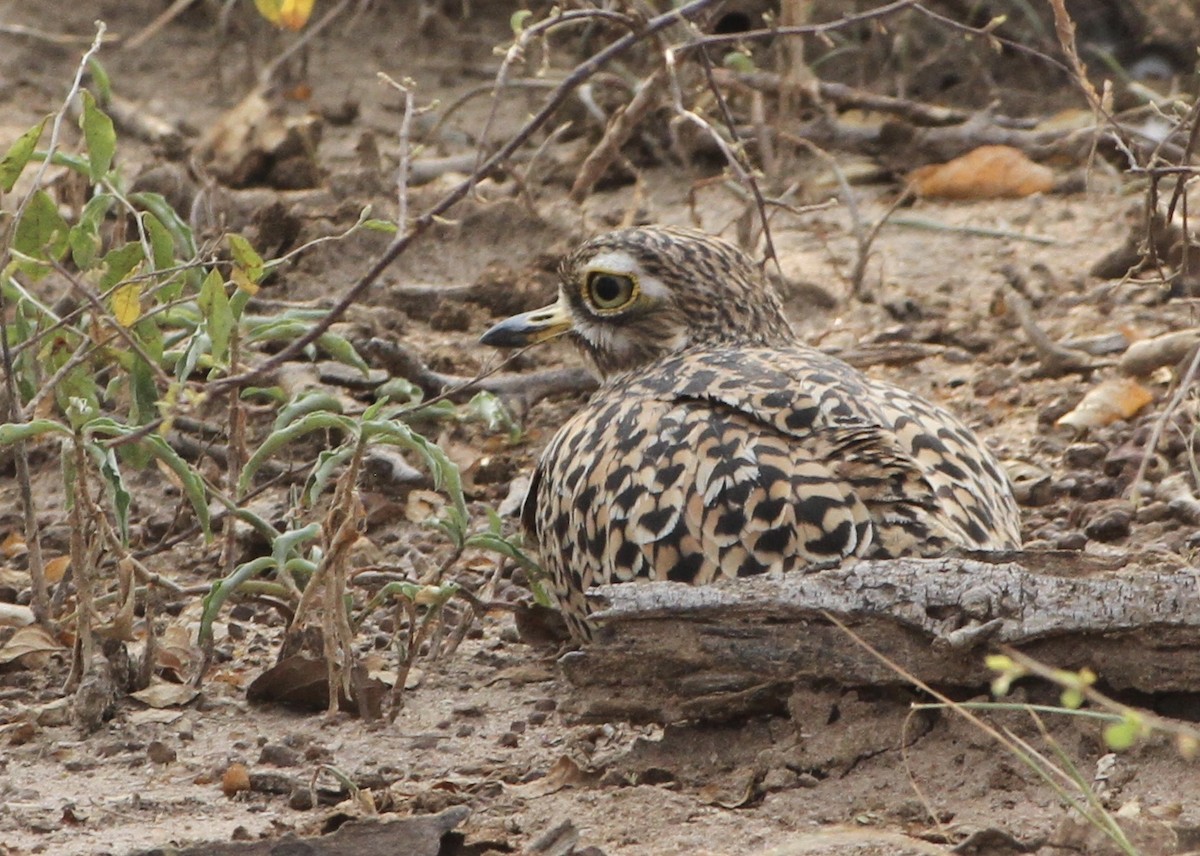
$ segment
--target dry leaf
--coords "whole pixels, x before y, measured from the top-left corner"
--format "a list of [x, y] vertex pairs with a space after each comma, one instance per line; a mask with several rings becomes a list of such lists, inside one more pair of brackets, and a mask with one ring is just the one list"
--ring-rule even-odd
[[596, 784], [600, 780], [601, 772], [586, 772], [570, 758], [565, 755], [560, 757], [544, 776], [521, 787], [522, 792], [531, 795], [544, 796], [569, 787], [585, 787]]
[[0, 665], [19, 661], [23, 668], [38, 668], [46, 665], [51, 655], [66, 650], [43, 626], [31, 624], [18, 629], [0, 651]]
[[162, 724], [170, 724], [183, 717], [183, 711], [176, 709], [162, 709], [149, 708], [141, 710], [132, 711], [124, 718], [129, 725]]
[[8, 559], [16, 558], [24, 555], [28, 553], [28, 547], [23, 535], [13, 530], [0, 544], [0, 552]]
[[1056, 425], [1083, 429], [1099, 427], [1132, 417], [1153, 400], [1153, 393], [1132, 378], [1116, 378], [1104, 381], [1089, 391], [1073, 410], [1057, 420]]
[[13, 627], [22, 627], [33, 624], [35, 618], [31, 608], [23, 605], [15, 604], [0, 603], [0, 626]]
[[70, 565], [70, 555], [65, 555], [53, 558], [46, 562], [43, 570], [46, 581], [51, 584], [55, 584], [61, 581]]
[[923, 198], [969, 199], [1014, 198], [1048, 192], [1054, 187], [1053, 170], [1034, 162], [1018, 149], [1006, 146], [982, 146], [946, 163], [923, 166], [912, 171], [909, 175], [910, 187]]
[[152, 678], [150, 685], [146, 688], [134, 693], [130, 693], [131, 697], [153, 708], [171, 708], [185, 705], [192, 701], [199, 693], [196, 689], [188, 685], [171, 683], [158, 678]]
[[[307, 652], [302, 652], [286, 657], [256, 677], [247, 688], [247, 700], [253, 703], [273, 703], [304, 710], [321, 710], [329, 708], [328, 668], [323, 658]], [[339, 699], [339, 708], [354, 713], [365, 710], [368, 718], [378, 718], [387, 689], [382, 682], [368, 677], [359, 664], [353, 668], [361, 673], [361, 679], [353, 678], [352, 683], [355, 696], [353, 700], [343, 695]]]
[[[398, 678], [398, 671], [386, 669], [374, 669], [369, 672], [369, 678], [378, 680], [390, 689], [394, 687]], [[405, 689], [414, 689], [420, 686], [425, 674], [420, 668], [412, 667], [405, 678]]]
[[438, 514], [445, 504], [445, 497], [434, 491], [419, 489], [410, 491], [405, 506], [405, 518], [412, 523], [423, 523]]

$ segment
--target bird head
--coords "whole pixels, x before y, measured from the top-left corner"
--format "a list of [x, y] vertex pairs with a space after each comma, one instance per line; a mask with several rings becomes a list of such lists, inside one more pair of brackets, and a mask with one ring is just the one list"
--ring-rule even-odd
[[694, 346], [733, 343], [747, 345], [785, 343], [794, 339], [777, 294], [754, 263], [732, 244], [696, 231], [665, 227], [641, 227], [605, 233], [586, 242], [561, 262], [558, 300], [549, 306], [509, 318], [490, 328], [480, 340], [483, 344], [501, 347], [525, 346], [566, 334], [602, 378], [629, 371]]

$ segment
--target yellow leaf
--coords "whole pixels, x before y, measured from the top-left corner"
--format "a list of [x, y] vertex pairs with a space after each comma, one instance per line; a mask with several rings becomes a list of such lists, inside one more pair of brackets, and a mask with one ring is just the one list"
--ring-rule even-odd
[[262, 16], [275, 25], [295, 31], [300, 30], [308, 22], [315, 0], [255, 0], [255, 5]]
[[282, 4], [282, 0], [255, 0], [256, 7], [261, 15], [270, 22], [277, 25], [280, 25], [280, 8]]
[[231, 279], [238, 288], [253, 296], [257, 294], [259, 290], [259, 285], [253, 281], [241, 267], [236, 266], [232, 268]]
[[112, 308], [114, 316], [118, 323], [125, 327], [132, 326], [141, 317], [140, 296], [141, 284], [134, 282], [120, 286], [113, 292], [112, 301]]
[[301, 29], [307, 22], [311, 14], [314, 4], [314, 0], [283, 0], [281, 7], [281, 22], [283, 26], [294, 31]]

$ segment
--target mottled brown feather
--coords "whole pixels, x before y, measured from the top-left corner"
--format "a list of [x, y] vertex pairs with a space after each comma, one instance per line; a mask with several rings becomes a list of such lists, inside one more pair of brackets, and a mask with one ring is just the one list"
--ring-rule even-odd
[[[648, 227], [609, 233], [582, 245], [562, 265], [561, 293], [572, 320], [570, 336], [604, 379], [599, 391], [557, 432], [540, 459], [523, 509], [523, 522], [574, 636], [588, 637], [586, 590], [593, 585], [639, 579], [677, 580], [698, 585], [722, 578], [818, 567], [856, 556], [936, 555], [954, 546], [1002, 550], [1020, 546], [1019, 516], [1006, 475], [980, 439], [950, 412], [907, 391], [867, 377], [839, 360], [796, 342], [776, 294], [744, 254], [723, 241], [690, 231]], [[582, 283], [596, 260], [634, 275], [644, 293], [623, 312], [602, 314], [589, 305]]]

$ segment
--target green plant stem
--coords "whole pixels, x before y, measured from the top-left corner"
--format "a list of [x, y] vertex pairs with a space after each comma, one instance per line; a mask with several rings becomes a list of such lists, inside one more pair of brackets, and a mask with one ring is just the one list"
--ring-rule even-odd
[[[1076, 780], [1068, 773], [1040, 754], [1025, 741], [993, 726], [917, 677], [912, 673], [873, 647], [843, 622], [830, 612], [822, 610], [823, 617], [841, 630], [854, 642], [872, 656], [914, 686], [930, 695], [994, 740], [1015, 756], [1029, 769], [1051, 788], [1062, 800], [1075, 809], [1090, 823], [1096, 824], [1096, 820], [1081, 806], [1067, 788], [1077, 786]], [[1097, 826], [1108, 835], [1130, 856], [1137, 856], [1136, 852], [1126, 848], [1128, 844], [1123, 833], [1113, 836], [1107, 823], [1101, 823]]]
[[956, 707], [969, 710], [1003, 712], [1001, 711], [1046, 713], [1097, 719], [1108, 722], [1120, 722], [1123, 718], [1117, 714], [1091, 710], [1074, 709], [1050, 705], [1028, 704], [1013, 702], [963, 702], [951, 704], [938, 703], [912, 704], [911, 709], [915, 711], [930, 710], [947, 710]]
[[[45, 575], [44, 557], [42, 552], [28, 460], [26, 443], [22, 440], [13, 445], [13, 453], [24, 521], [24, 536], [28, 552], [32, 591], [31, 606], [36, 622], [45, 627], [49, 627], [51, 612], [48, 586]], [[5, 290], [0, 286], [0, 353], [3, 359], [6, 406], [6, 421], [16, 423], [23, 420], [8, 333], [8, 308]]]

